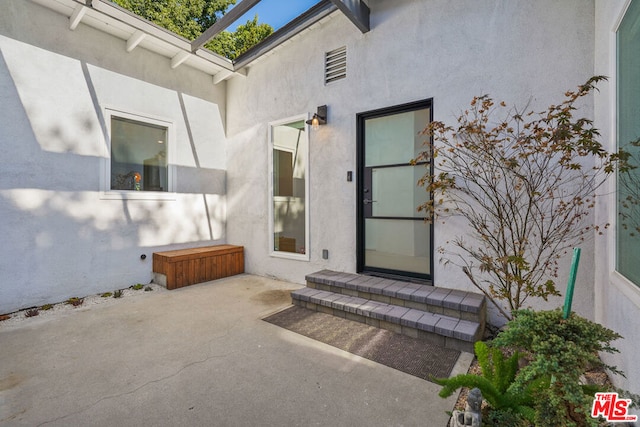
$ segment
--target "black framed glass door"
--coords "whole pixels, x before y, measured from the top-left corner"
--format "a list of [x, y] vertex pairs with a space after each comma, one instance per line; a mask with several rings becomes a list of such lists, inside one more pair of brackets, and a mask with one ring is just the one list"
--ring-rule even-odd
[[424, 221], [424, 217], [417, 211], [417, 207], [426, 201], [429, 196], [423, 187], [418, 187], [417, 182], [425, 172], [425, 166], [413, 166], [409, 163], [424, 147], [425, 136], [420, 133], [431, 120], [431, 99], [359, 114], [358, 115], [358, 272], [375, 272], [428, 279], [432, 278], [432, 227]]

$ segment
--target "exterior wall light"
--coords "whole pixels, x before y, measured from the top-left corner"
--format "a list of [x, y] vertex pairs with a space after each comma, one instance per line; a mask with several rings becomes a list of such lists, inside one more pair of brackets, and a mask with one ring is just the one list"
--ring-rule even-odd
[[327, 105], [317, 106], [317, 111], [312, 118], [306, 121], [306, 125], [307, 124], [311, 125], [313, 130], [317, 130], [320, 125], [325, 125], [327, 122]]

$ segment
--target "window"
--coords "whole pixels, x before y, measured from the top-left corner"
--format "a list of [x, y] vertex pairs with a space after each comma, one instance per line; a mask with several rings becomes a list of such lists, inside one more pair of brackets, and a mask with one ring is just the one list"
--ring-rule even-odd
[[273, 192], [275, 197], [281, 197], [285, 196], [289, 197], [293, 197], [294, 167], [294, 152], [284, 150], [283, 147], [274, 147], [273, 152], [273, 167], [274, 173]]
[[309, 260], [308, 205], [308, 145], [307, 128], [305, 124], [306, 116], [270, 124], [269, 140], [270, 144], [270, 174], [271, 178], [269, 210], [270, 218], [270, 249], [271, 255], [295, 259]]
[[[617, 136], [618, 146], [631, 152], [633, 161], [636, 166], [640, 166], [640, 147], [631, 143], [640, 139], [640, 122], [638, 118], [640, 114], [640, 0], [633, 0], [630, 5], [618, 29], [617, 36]], [[640, 248], [640, 169], [636, 169], [627, 174], [619, 174], [618, 179], [617, 204], [618, 216], [616, 231], [617, 238], [616, 267], [619, 272], [640, 287], [640, 263], [638, 259]]]
[[152, 192], [161, 194], [173, 191], [172, 178], [172, 171], [169, 165], [169, 150], [171, 145], [172, 123], [165, 121], [107, 109], [106, 117], [109, 127], [110, 142], [109, 147], [109, 160], [106, 170], [105, 191], [115, 194], [134, 196]]

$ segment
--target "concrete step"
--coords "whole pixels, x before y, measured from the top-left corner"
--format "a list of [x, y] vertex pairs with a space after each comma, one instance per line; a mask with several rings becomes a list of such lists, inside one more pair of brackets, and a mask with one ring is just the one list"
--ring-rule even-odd
[[307, 287], [293, 292], [291, 296], [294, 304], [310, 309], [357, 321], [405, 335], [426, 340], [440, 346], [473, 353], [473, 344], [483, 336], [486, 316], [486, 300], [482, 295], [454, 290], [368, 276], [324, 270], [307, 276]]
[[383, 278], [349, 273], [342, 273], [329, 270], [323, 270], [306, 276], [307, 287], [353, 296], [384, 303], [411, 308], [464, 320], [474, 321], [480, 324], [483, 331], [486, 323], [486, 298], [480, 294], [458, 290], [406, 282]]

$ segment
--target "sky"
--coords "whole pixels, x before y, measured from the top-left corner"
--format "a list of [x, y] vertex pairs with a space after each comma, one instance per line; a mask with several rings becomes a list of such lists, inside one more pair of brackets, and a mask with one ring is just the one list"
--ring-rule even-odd
[[238, 25], [243, 24], [252, 19], [257, 13], [259, 23], [267, 23], [277, 30], [319, 2], [321, 0], [262, 0], [241, 17], [237, 21], [227, 28], [227, 31], [235, 31]]

